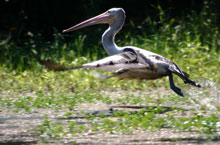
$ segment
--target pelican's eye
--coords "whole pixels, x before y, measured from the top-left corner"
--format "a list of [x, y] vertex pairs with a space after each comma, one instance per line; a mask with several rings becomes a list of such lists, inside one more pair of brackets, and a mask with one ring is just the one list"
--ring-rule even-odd
[[106, 12], [109, 14], [112, 12], [109, 10]]

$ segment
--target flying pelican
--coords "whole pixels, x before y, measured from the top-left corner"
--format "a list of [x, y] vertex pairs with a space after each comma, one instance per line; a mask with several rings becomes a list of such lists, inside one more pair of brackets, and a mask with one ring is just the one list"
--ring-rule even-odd
[[152, 80], [160, 78], [167, 76], [169, 77], [170, 88], [180, 96], [184, 96], [180, 88], [176, 87], [173, 80], [173, 73], [179, 76], [184, 82], [197, 87], [201, 87], [202, 86], [189, 79], [189, 75], [181, 70], [175, 63], [162, 56], [152, 52], [132, 46], [119, 47], [114, 43], [115, 36], [121, 29], [124, 23], [125, 19], [125, 11], [121, 8], [112, 8], [107, 11], [99, 15], [89, 19], [63, 31], [64, 32], [68, 32], [72, 31], [92, 25], [99, 24], [109, 24], [109, 28], [106, 30], [102, 36], [102, 43], [105, 50], [109, 56], [100, 60], [89, 63], [84, 64], [81, 66], [75, 66], [68, 68], [60, 67], [60, 68], [56, 66], [56, 70], [66, 70], [84, 68], [92, 68], [104, 70], [114, 72], [111, 76], [105, 76], [105, 78], [115, 77], [116, 76], [122, 79], [128, 78], [129, 79], [135, 78], [140, 79]]

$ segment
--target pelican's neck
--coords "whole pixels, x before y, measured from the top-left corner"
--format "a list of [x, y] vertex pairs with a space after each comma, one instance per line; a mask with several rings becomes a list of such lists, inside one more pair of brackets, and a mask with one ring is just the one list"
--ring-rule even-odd
[[122, 52], [121, 48], [115, 44], [114, 40], [115, 38], [115, 36], [119, 31], [122, 27], [124, 23], [125, 16], [122, 17], [118, 19], [110, 25], [109, 26], [109, 27], [104, 33], [102, 36], [102, 43], [105, 50], [108, 54], [108, 55], [112, 55]]

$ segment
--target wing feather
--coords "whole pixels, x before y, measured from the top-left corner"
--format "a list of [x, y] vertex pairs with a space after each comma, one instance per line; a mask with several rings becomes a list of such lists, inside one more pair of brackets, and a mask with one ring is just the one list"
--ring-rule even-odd
[[124, 52], [111, 56], [89, 63], [84, 64], [83, 67], [88, 68], [95, 68], [108, 71], [116, 71], [120, 69], [132, 69], [145, 68], [149, 68], [149, 65], [147, 64], [140, 63], [138, 60], [138, 55], [135, 53], [131, 51], [124, 51]]

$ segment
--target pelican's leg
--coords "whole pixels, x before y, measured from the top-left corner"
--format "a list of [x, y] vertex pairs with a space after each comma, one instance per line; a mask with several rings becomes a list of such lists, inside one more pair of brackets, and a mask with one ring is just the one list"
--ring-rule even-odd
[[171, 72], [169, 70], [167, 73], [169, 78], [170, 86], [171, 89], [179, 95], [182, 96], [184, 96], [183, 93], [182, 93], [180, 88], [176, 87], [173, 80], [173, 76]]

